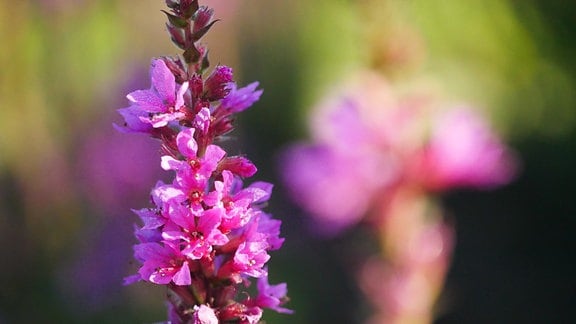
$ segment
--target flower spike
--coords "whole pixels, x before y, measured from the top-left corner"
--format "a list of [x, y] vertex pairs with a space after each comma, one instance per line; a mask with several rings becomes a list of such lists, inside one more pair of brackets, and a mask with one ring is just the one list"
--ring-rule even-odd
[[[171, 323], [217, 324], [222, 322], [259, 323], [265, 307], [281, 313], [291, 313], [283, 306], [286, 301], [286, 284], [269, 285], [267, 280], [269, 252], [280, 248], [284, 239], [280, 237], [280, 221], [261, 211], [271, 194], [272, 184], [258, 181], [244, 188], [242, 178], [252, 177], [257, 170], [254, 164], [244, 156], [232, 156], [217, 144], [221, 136], [233, 130], [234, 115], [248, 108], [258, 100], [262, 92], [256, 82], [238, 90], [234, 81], [232, 68], [224, 65], [217, 65], [208, 76], [204, 73], [209, 65], [206, 48], [197, 42], [214, 26], [213, 9], [198, 4], [198, 0], [166, 0], [167, 27], [169, 35], [176, 46], [184, 51], [181, 57], [163, 57], [152, 60], [150, 69], [151, 85], [149, 89], [132, 91], [127, 96], [131, 106], [118, 110], [124, 121], [124, 126], [114, 126], [122, 132], [144, 133], [161, 141], [160, 168], [173, 173], [173, 180], [169, 183], [158, 182], [151, 192], [152, 207], [134, 210], [144, 224], [134, 232], [139, 243], [134, 246], [134, 256], [141, 264], [137, 273], [125, 279], [126, 284], [143, 281], [166, 286], [168, 290], [168, 316]], [[247, 284], [253, 278], [260, 278], [258, 298], [248, 298]]]

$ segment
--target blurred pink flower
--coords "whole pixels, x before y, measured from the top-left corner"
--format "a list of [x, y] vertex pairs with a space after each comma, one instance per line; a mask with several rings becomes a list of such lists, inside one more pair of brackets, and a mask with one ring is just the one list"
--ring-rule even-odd
[[480, 115], [470, 108], [450, 105], [432, 99], [427, 93], [415, 91], [402, 95], [388, 84], [385, 79], [375, 73], [365, 73], [326, 99], [314, 109], [311, 120], [310, 130], [312, 137], [311, 143], [294, 145], [286, 150], [281, 157], [283, 180], [293, 200], [313, 216], [320, 232], [333, 233], [359, 222], [373, 205], [388, 195], [389, 191], [405, 183], [419, 186], [426, 190], [446, 190], [458, 187], [491, 188], [505, 184], [511, 180], [516, 170], [513, 156]]
[[[326, 234], [331, 234], [349, 226], [360, 220], [367, 210], [373, 194], [377, 189], [377, 185], [373, 184], [371, 180], [376, 171], [370, 159], [362, 159], [361, 156], [356, 156], [334, 151], [328, 145], [303, 145], [293, 147], [284, 153], [284, 182], [295, 202], [301, 205], [314, 216], [318, 224], [318, 230]], [[372, 164], [362, 166], [366, 162]]]
[[422, 150], [421, 160], [417, 170], [419, 179], [430, 189], [437, 190], [444, 190], [456, 187], [492, 188], [506, 184], [514, 177], [516, 169], [515, 158], [491, 129], [485, 120], [473, 110], [467, 107], [459, 107], [440, 114], [433, 122], [430, 138], [426, 147]]
[[449, 265], [454, 243], [454, 230], [451, 225], [442, 221], [440, 215], [430, 215], [428, 211], [432, 208], [423, 192], [408, 190], [397, 190], [391, 203], [380, 211], [386, 214], [380, 228], [386, 259], [375, 257], [367, 261], [358, 277], [361, 288], [375, 308], [375, 314], [369, 323], [431, 323], [432, 310], [441, 291], [446, 271]]

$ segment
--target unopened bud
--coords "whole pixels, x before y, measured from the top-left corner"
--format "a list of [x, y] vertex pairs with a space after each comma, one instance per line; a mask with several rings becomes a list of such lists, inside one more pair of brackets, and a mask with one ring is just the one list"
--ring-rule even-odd
[[166, 4], [168, 8], [174, 9], [178, 8], [179, 4], [180, 6], [180, 1], [178, 0], [166, 0]]
[[171, 24], [167, 23], [166, 25], [169, 33], [171, 37], [172, 42], [180, 48], [185, 50], [185, 39], [184, 34], [182, 29], [175, 26]]
[[246, 177], [250, 177], [256, 173], [257, 169], [255, 165], [250, 161], [246, 158], [241, 156], [233, 156], [231, 157], [227, 157], [220, 161], [217, 169], [228, 170], [239, 176], [246, 178]]
[[201, 6], [194, 16], [193, 32], [195, 33], [201, 29], [202, 29], [209, 25], [212, 19], [214, 10], [205, 6]]
[[231, 68], [223, 65], [218, 65], [220, 66], [215, 67], [213, 71], [210, 76], [206, 79], [205, 84], [205, 90], [206, 98], [211, 101], [219, 100], [225, 97], [229, 93], [230, 89], [229, 85], [233, 80], [233, 74]]
[[172, 14], [167, 12], [167, 11], [162, 10], [163, 13], [165, 13], [170, 23], [171, 24], [176, 27], [180, 28], [184, 28], [189, 25], [187, 20], [183, 18]]
[[196, 0], [181, 0], [180, 9], [180, 10], [186, 19], [190, 19], [199, 8], [198, 1]]

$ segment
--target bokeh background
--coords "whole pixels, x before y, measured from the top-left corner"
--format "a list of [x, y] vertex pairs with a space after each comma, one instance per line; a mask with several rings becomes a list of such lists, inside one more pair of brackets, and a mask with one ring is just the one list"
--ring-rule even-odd
[[[307, 137], [306, 116], [325, 91], [357, 68], [377, 68], [396, 82], [431, 79], [445, 96], [462, 99], [483, 108], [507, 142], [516, 150], [522, 162], [521, 174], [513, 184], [493, 192], [461, 191], [445, 194], [442, 202], [456, 223], [456, 246], [444, 293], [438, 305], [438, 323], [576, 323], [576, 6], [572, 1], [524, 0], [304, 0], [282, 1], [258, 0], [206, 0], [220, 19], [207, 39], [212, 62], [233, 66], [240, 85], [257, 79], [265, 90], [262, 100], [239, 118], [235, 135], [238, 152], [246, 153], [260, 169], [256, 178], [277, 184], [269, 210], [283, 222], [284, 248], [274, 253], [270, 265], [271, 282], [288, 281], [293, 316], [264, 313], [268, 323], [362, 323], [371, 310], [354, 283], [359, 261], [375, 244], [360, 225], [338, 237], [320, 237], [310, 230], [309, 218], [285, 196], [278, 174], [278, 156], [284, 146]], [[136, 270], [132, 260], [133, 224], [137, 219], [128, 209], [146, 206], [150, 188], [162, 176], [155, 142], [141, 136], [116, 133], [111, 124], [121, 121], [114, 110], [127, 106], [126, 92], [149, 87], [148, 68], [151, 57], [178, 54], [165, 33], [162, 0], [123, 1], [119, 0], [0, 0], [0, 279], [0, 323], [150, 323], [165, 320], [164, 290], [144, 284], [122, 287], [122, 278]]]

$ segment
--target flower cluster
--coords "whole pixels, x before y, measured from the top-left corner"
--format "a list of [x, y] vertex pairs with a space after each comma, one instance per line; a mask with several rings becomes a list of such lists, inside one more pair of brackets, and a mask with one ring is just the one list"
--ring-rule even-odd
[[312, 143], [297, 144], [286, 151], [283, 162], [284, 180], [295, 201], [315, 219], [318, 231], [327, 234], [334, 234], [362, 221], [367, 221], [380, 242], [380, 254], [367, 261], [360, 272], [359, 285], [376, 309], [368, 323], [430, 323], [433, 319], [434, 304], [441, 291], [454, 243], [454, 229], [450, 223], [444, 220], [442, 208], [435, 203], [435, 195], [450, 189], [463, 187], [487, 189], [506, 184], [514, 176], [516, 167], [515, 158], [477, 112], [465, 105], [448, 105], [433, 99], [425, 93], [414, 92], [402, 97], [380, 74], [365, 72], [352, 82], [329, 98], [316, 109], [310, 129], [313, 135]]
[[[170, 9], [167, 27], [174, 43], [184, 51], [182, 57], [164, 57], [153, 60], [151, 66], [151, 89], [132, 91], [127, 97], [131, 106], [119, 110], [125, 121], [122, 126], [115, 126], [121, 131], [147, 134], [161, 141], [161, 168], [174, 173], [173, 181], [169, 183], [158, 182], [151, 192], [152, 207], [133, 211], [141, 218], [143, 225], [134, 232], [140, 243], [134, 246], [136, 259], [142, 264], [137, 274], [126, 279], [126, 284], [142, 280], [169, 287], [169, 317], [171, 323], [259, 323], [264, 307], [288, 314], [292, 311], [280, 306], [287, 301], [285, 284], [268, 285], [266, 263], [270, 258], [269, 251], [279, 249], [284, 241], [279, 235], [281, 223], [262, 210], [271, 195], [272, 185], [264, 182], [256, 182], [244, 187], [242, 179], [256, 174], [256, 166], [245, 157], [230, 155], [221, 147], [213, 143], [232, 130], [234, 115], [248, 108], [259, 99], [261, 93], [256, 82], [239, 89], [234, 82], [232, 69], [220, 64], [207, 73], [209, 65], [206, 48], [198, 42], [214, 23], [212, 10], [199, 4], [194, 0], [168, 0], [167, 4]], [[250, 284], [249, 277], [258, 278], [257, 297], [250, 297], [245, 288]]]
[[374, 72], [362, 72], [342, 89], [338, 89], [337, 94], [327, 98], [315, 110], [310, 129], [313, 137], [311, 143], [296, 144], [287, 150], [283, 159], [284, 180], [294, 200], [315, 217], [327, 232], [336, 232], [359, 222], [372, 206], [400, 185], [409, 184], [427, 192], [434, 193], [456, 188], [467, 188], [490, 189], [508, 183], [515, 174], [516, 164], [515, 158], [476, 110], [465, 104], [452, 105], [439, 102], [427, 93], [414, 92], [401, 96], [386, 79]]

